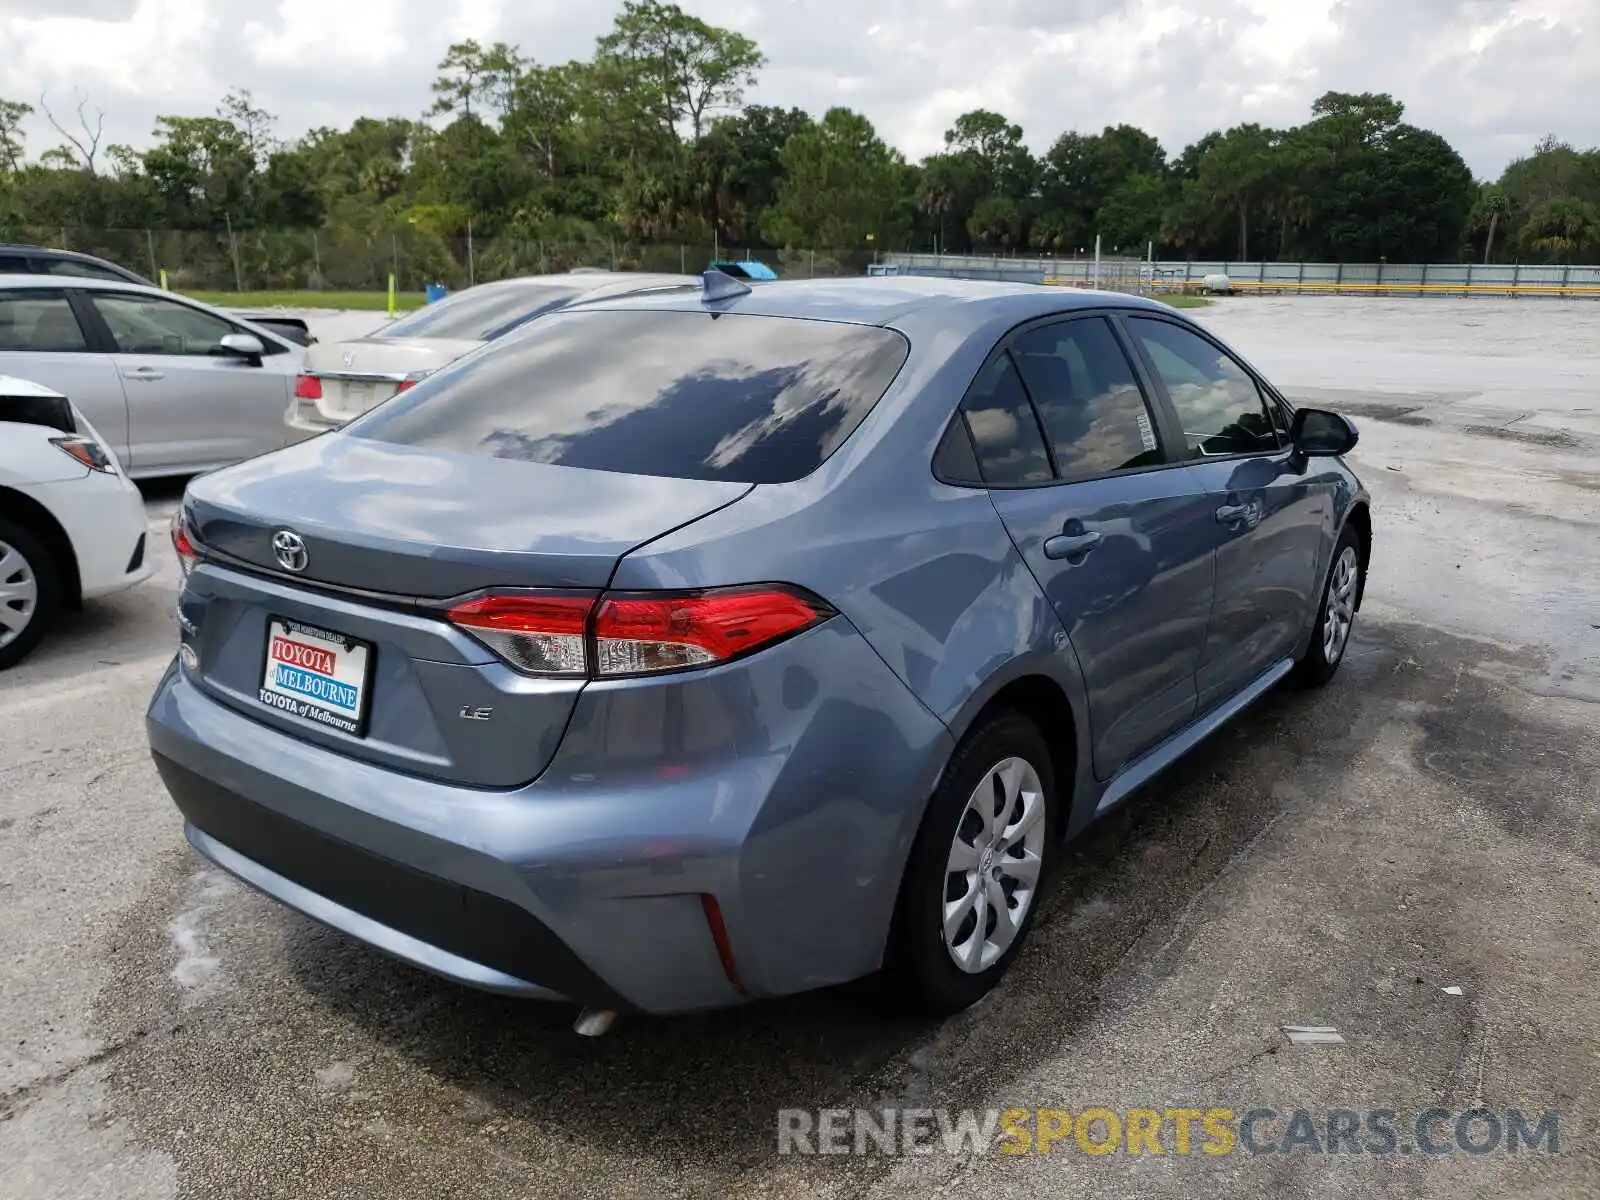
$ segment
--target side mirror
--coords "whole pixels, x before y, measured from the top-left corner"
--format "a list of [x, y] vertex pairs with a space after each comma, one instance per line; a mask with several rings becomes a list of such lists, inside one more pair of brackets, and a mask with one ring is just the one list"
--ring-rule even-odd
[[258, 366], [265, 352], [264, 344], [255, 335], [246, 333], [230, 333], [220, 339], [219, 346], [226, 353], [246, 360]]
[[1295, 411], [1290, 433], [1291, 441], [1296, 451], [1305, 458], [1341, 456], [1350, 452], [1358, 444], [1359, 434], [1353, 422], [1339, 414], [1325, 410], [1302, 408]]

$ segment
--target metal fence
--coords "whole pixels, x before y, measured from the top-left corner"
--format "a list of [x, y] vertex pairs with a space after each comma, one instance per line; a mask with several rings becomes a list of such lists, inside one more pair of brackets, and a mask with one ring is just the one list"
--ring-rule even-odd
[[1149, 293], [1192, 291], [1206, 289], [1208, 276], [1225, 276], [1232, 292], [1375, 295], [1534, 296], [1600, 299], [1600, 265], [1486, 264], [1428, 264], [1200, 261], [1169, 262], [1122, 258], [1033, 258], [968, 255], [887, 254], [875, 271], [1018, 281]]
[[1235, 292], [1404, 295], [1600, 297], [1600, 265], [1458, 264], [1152, 261], [1124, 256], [1072, 257], [879, 253], [871, 249], [770, 249], [668, 242], [636, 242], [602, 237], [550, 239], [507, 233], [491, 237], [442, 237], [408, 224], [384, 229], [185, 231], [0, 226], [0, 240], [62, 247], [96, 254], [157, 280], [164, 272], [171, 287], [192, 291], [383, 291], [392, 273], [399, 291], [419, 292], [434, 282], [456, 289], [478, 282], [580, 267], [694, 273], [718, 259], [755, 258], [787, 278], [907, 273], [1091, 287], [1153, 294], [1202, 290], [1208, 276], [1223, 275]]
[[395, 229], [239, 230], [221, 232], [0, 226], [0, 240], [72, 249], [105, 258], [156, 281], [164, 273], [173, 289], [192, 291], [383, 291], [392, 272], [399, 290], [417, 292], [436, 282], [457, 290], [473, 283], [579, 267], [697, 273], [715, 259], [757, 258], [783, 277], [862, 275], [877, 256], [871, 249], [766, 249], [680, 243], [641, 243], [601, 237], [558, 240], [512, 234], [489, 237], [442, 237], [409, 225]]

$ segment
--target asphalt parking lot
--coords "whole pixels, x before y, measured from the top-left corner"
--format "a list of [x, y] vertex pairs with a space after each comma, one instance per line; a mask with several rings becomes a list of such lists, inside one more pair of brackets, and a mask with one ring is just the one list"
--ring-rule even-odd
[[[1316, 695], [1276, 693], [1076, 844], [1028, 948], [999, 994], [943, 1026], [884, 1018], [847, 991], [674, 1020], [625, 1020], [597, 1043], [570, 1034], [571, 1011], [473, 994], [387, 960], [247, 892], [191, 854], [145, 750], [142, 709], [173, 648], [176, 568], [161, 534], [162, 571], [143, 589], [90, 606], [0, 687], [0, 1197], [734, 1196], [1600, 1196], [1600, 373], [1600, 305], [1533, 301], [1250, 298], [1198, 312], [1292, 396], [1349, 411], [1363, 431], [1353, 462], [1374, 495], [1374, 566], [1350, 658], [1335, 684]], [[1561, 1153], [1086, 1155], [1065, 1142], [1049, 1155], [778, 1156], [776, 1110], [889, 1106], [1427, 1110], [1557, 1111]], [[1337, 1028], [1343, 1044], [1290, 1044], [1283, 1025]], [[151, 492], [151, 528], [162, 530], [179, 492]]]

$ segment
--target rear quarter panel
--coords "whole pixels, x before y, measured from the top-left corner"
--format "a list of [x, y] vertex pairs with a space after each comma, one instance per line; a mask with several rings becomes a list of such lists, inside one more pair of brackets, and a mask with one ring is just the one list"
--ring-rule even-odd
[[[622, 560], [612, 583], [615, 588], [694, 587], [769, 581], [789, 582], [808, 588], [835, 606], [918, 700], [952, 733], [952, 748], [1003, 685], [1027, 675], [1044, 675], [1061, 688], [1075, 712], [1086, 712], [1079, 669], [1065, 634], [983, 490], [947, 486], [934, 479], [930, 463], [947, 422], [994, 341], [1014, 322], [1002, 318], [976, 324], [971, 321], [906, 330], [914, 350], [892, 387], [854, 434], [818, 471], [796, 483], [758, 486], [739, 503], [637, 549]], [[902, 852], [920, 822], [927, 794], [900, 797]], [[1082, 721], [1074, 731], [1046, 731], [1072, 740], [1078, 764], [1089, 760]], [[1084, 788], [1062, 781], [1081, 800]]]

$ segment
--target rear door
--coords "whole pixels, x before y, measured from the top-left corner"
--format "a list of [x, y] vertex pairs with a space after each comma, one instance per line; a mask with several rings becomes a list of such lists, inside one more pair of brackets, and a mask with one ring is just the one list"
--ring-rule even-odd
[[254, 363], [221, 350], [219, 343], [228, 333], [254, 333], [213, 314], [165, 296], [97, 289], [82, 292], [117, 348], [113, 358], [127, 397], [129, 438], [140, 474], [180, 474], [213, 468], [279, 448], [288, 442], [286, 419], [293, 368], [285, 347], [261, 337], [268, 354]]
[[1312, 484], [1291, 455], [1283, 411], [1233, 355], [1189, 325], [1144, 315], [1124, 317], [1124, 325], [1175, 412], [1183, 433], [1183, 452], [1213, 499], [1211, 517], [1217, 557], [1217, 588], [1205, 644], [1197, 673], [1198, 702], [1202, 711], [1236, 693], [1277, 662], [1296, 653], [1318, 594], [1316, 573], [1331, 500], [1326, 487]]
[[109, 439], [107, 448], [125, 469], [131, 469], [126, 402], [111, 355], [100, 350], [74, 310], [64, 289], [0, 288], [0, 373], [26, 379], [56, 390], [71, 399], [103, 438]]
[[1033, 325], [1013, 335], [984, 369], [963, 407], [996, 509], [1069, 635], [1088, 689], [1095, 774], [1103, 780], [1189, 720], [1197, 708], [1194, 678], [1212, 602], [1214, 561], [1210, 511], [1215, 505], [1199, 478], [1168, 447], [1172, 434], [1150, 403], [1110, 321], [1097, 313]]

